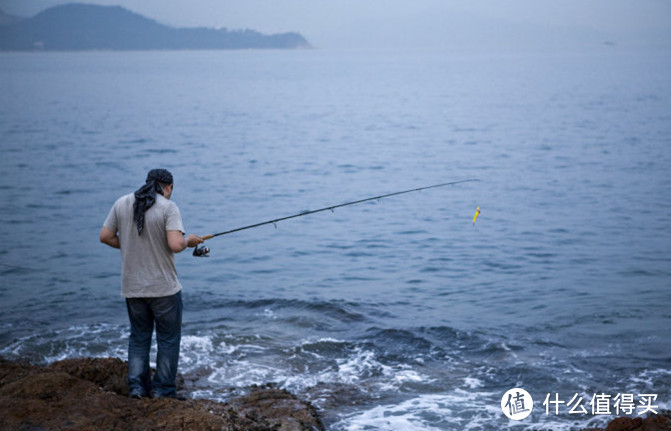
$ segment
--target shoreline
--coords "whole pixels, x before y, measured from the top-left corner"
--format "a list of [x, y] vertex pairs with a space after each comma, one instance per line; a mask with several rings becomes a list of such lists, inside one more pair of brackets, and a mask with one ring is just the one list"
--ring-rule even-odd
[[201, 399], [132, 399], [128, 397], [127, 374], [127, 363], [117, 358], [86, 358], [68, 359], [45, 366], [35, 365], [25, 362], [13, 362], [0, 358], [0, 429], [31, 429], [96, 430], [100, 431], [124, 429], [131, 430], [182, 430], [269, 431], [273, 430], [292, 431], [324, 431], [324, 426], [315, 408], [309, 403], [284, 390], [268, 387], [251, 388], [250, 394], [234, 398], [225, 403]]
[[[249, 393], [221, 402], [204, 399], [148, 399], [136, 400], [128, 397], [127, 374], [127, 363], [117, 358], [74, 358], [55, 362], [49, 365], [35, 365], [25, 361], [11, 361], [0, 357], [0, 429], [13, 429], [114, 430], [118, 429], [139, 430], [175, 430], [276, 431], [324, 431], [325, 427], [316, 408], [310, 403], [300, 399], [290, 392], [270, 386], [251, 387]], [[671, 412], [661, 410], [660, 414], [644, 418], [619, 417], [610, 421], [606, 428], [582, 428], [581, 431], [671, 431]], [[178, 380], [178, 390], [184, 384]]]

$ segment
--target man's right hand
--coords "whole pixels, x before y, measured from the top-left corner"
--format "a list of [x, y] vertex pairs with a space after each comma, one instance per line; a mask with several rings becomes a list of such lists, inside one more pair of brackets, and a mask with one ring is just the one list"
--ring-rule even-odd
[[178, 253], [182, 251], [188, 247], [194, 247], [198, 244], [202, 243], [203, 241], [198, 235], [192, 234], [185, 237], [181, 231], [176, 231], [167, 231], [167, 238], [168, 244], [170, 248], [174, 253]]
[[199, 236], [195, 234], [189, 234], [186, 238], [187, 247], [192, 248], [204, 242], [204, 240]]

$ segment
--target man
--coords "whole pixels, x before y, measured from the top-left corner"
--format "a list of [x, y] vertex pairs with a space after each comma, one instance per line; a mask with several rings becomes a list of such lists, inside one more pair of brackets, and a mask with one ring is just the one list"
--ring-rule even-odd
[[[175, 380], [177, 372], [181, 334], [182, 308], [181, 285], [178, 280], [173, 255], [203, 242], [199, 236], [192, 234], [185, 237], [180, 211], [175, 203], [170, 201], [174, 186], [172, 174], [164, 169], [155, 169], [148, 172], [145, 185], [134, 192], [118, 199], [110, 211], [100, 232], [100, 242], [121, 250], [122, 272], [122, 295], [126, 300], [131, 329], [128, 354], [129, 370], [128, 382], [131, 398], [139, 398], [151, 396], [173, 398], [177, 397]], [[154, 325], [156, 329], [157, 346], [156, 371], [153, 381], [150, 376], [149, 355]]]

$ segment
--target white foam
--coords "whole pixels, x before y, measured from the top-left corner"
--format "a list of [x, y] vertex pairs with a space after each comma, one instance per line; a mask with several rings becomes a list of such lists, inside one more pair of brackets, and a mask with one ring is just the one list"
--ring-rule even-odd
[[[361, 346], [352, 348], [344, 341], [333, 338], [323, 338], [300, 341], [297, 345], [302, 348], [282, 350], [292, 353], [288, 360], [278, 361], [273, 353], [273, 347], [253, 344], [228, 345], [212, 343], [208, 337], [184, 337], [183, 355], [194, 359], [185, 361], [184, 372], [188, 372], [188, 368], [205, 365], [212, 370], [206, 378], [212, 386], [241, 388], [273, 382], [281, 387], [297, 393], [305, 392], [319, 385], [351, 385], [363, 392], [376, 394], [380, 392], [396, 392], [407, 384], [427, 383], [433, 380], [415, 369], [412, 365], [404, 364], [387, 365], [381, 361], [373, 351]], [[332, 350], [327, 346], [321, 346], [324, 350], [310, 348], [321, 343], [330, 344], [336, 349]], [[267, 351], [271, 352], [269, 357]]]
[[392, 374], [391, 367], [385, 365], [376, 360], [374, 352], [357, 348], [354, 355], [346, 358], [337, 359], [338, 367], [336, 374], [340, 383], [356, 383], [363, 376], [379, 373], [388, 376]]
[[[361, 382], [366, 381], [365, 387], [371, 391], [396, 391], [404, 384], [409, 383], [430, 382], [430, 379], [407, 364], [387, 365], [378, 360], [374, 352], [357, 346], [347, 357], [336, 359], [336, 367], [327, 368], [316, 374], [309, 380], [305, 380], [302, 384], [331, 383], [356, 385], [362, 390]], [[296, 379], [292, 379], [292, 383], [298, 383]]]
[[656, 379], [660, 379], [661, 376], [667, 376], [671, 375], [671, 370], [663, 369], [655, 369], [653, 370], [644, 370], [640, 372], [638, 376], [632, 376], [629, 380], [635, 384], [642, 386], [642, 390], [643, 389], [654, 391], [656, 389], [662, 389], [660, 388], [655, 388], [654, 383]]
[[[452, 393], [446, 394], [428, 394], [405, 400], [394, 404], [380, 405], [354, 415], [344, 418], [333, 425], [334, 430], [342, 431], [385, 430], [424, 431], [445, 430], [462, 430], [491, 429], [495, 428], [496, 419], [502, 417], [500, 409], [488, 402], [491, 394], [470, 392], [457, 390]], [[463, 410], [476, 410], [468, 414], [469, 420], [463, 420]]]
[[40, 356], [40, 360], [49, 363], [73, 357], [104, 357], [111, 356], [122, 357], [127, 355], [127, 342], [128, 333], [126, 329], [117, 325], [97, 324], [93, 325], [77, 325], [66, 328], [34, 334], [19, 338], [0, 350], [0, 355], [9, 358], [33, 357], [37, 352]]
[[181, 343], [181, 348], [184, 349], [196, 350], [205, 351], [212, 351], [213, 349], [212, 337], [208, 336], [203, 336], [188, 335], [182, 336]]
[[311, 345], [319, 343], [326, 343], [343, 344], [347, 343], [347, 341], [334, 338], [330, 337], [324, 337], [314, 340], [305, 340], [299, 344], [302, 347], [307, 345]]
[[394, 376], [394, 380], [400, 384], [407, 382], [422, 382], [426, 381], [426, 376], [423, 375], [413, 370], [401, 370], [396, 372]]
[[479, 379], [471, 377], [468, 377], [464, 378], [464, 385], [469, 388], [471, 389], [475, 389], [484, 386], [484, 383]]
[[282, 370], [277, 368], [255, 364], [246, 360], [237, 360], [222, 365], [215, 368], [208, 378], [208, 382], [218, 385], [241, 388], [277, 381], [277, 377], [284, 374]]
[[256, 314], [264, 317], [268, 319], [275, 320], [277, 319], [277, 317], [275, 313], [272, 309], [267, 308], [265, 309], [264, 309], [263, 313], [258, 313]]
[[[187, 336], [182, 336], [180, 350], [180, 364], [187, 368], [188, 366], [209, 363], [215, 349], [211, 336], [207, 336], [185, 335]], [[225, 343], [222, 343], [225, 348]]]

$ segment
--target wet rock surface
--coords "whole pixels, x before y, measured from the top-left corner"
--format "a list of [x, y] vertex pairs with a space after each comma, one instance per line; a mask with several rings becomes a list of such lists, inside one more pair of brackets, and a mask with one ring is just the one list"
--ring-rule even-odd
[[671, 412], [661, 412], [661, 414], [647, 417], [646, 418], [636, 417], [637, 418], [623, 417], [617, 418], [611, 421], [606, 428], [589, 428], [581, 430], [583, 431], [671, 431]]
[[[234, 398], [225, 403], [201, 399], [178, 400], [168, 399], [148, 399], [136, 400], [128, 398], [127, 363], [115, 358], [83, 358], [60, 361], [47, 366], [38, 366], [23, 362], [10, 362], [0, 358], [0, 430], [36, 431], [55, 430], [157, 430], [288, 431], [321, 431], [324, 427], [314, 407], [286, 391], [269, 386], [252, 388], [248, 394]], [[620, 417], [611, 421], [606, 428], [586, 428], [581, 431], [671, 431], [671, 412], [665, 411], [658, 415], [641, 418]]]
[[286, 391], [270, 387], [253, 389], [248, 395], [236, 398], [227, 403], [196, 399], [182, 401], [171, 399], [148, 399], [136, 400], [128, 398], [127, 375], [127, 364], [119, 359], [109, 358], [84, 358], [63, 360], [45, 367], [19, 362], [11, 362], [0, 359], [0, 430], [191, 430], [310, 431], [324, 430], [323, 425], [314, 407]]

